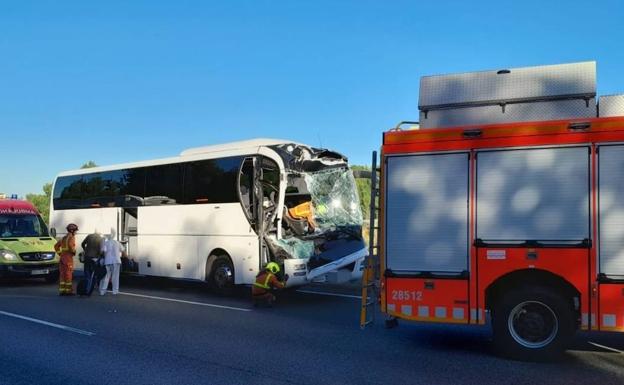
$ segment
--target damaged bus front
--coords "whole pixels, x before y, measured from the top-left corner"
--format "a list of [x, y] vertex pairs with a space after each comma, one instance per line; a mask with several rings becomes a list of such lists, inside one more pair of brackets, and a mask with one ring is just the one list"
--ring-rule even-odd
[[274, 261], [281, 265], [285, 274], [289, 275], [288, 286], [302, 285], [311, 282], [339, 283], [360, 278], [363, 259], [368, 253], [361, 234], [362, 216], [357, 189], [353, 175], [344, 156], [338, 153], [297, 144], [278, 144], [268, 147], [277, 153], [283, 165], [277, 165], [270, 157], [247, 158], [241, 170], [239, 187], [244, 208], [261, 241], [261, 258], [263, 263]]

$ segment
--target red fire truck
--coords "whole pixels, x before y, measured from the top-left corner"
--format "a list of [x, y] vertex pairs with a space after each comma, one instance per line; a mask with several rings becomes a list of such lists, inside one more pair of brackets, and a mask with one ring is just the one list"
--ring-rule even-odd
[[371, 289], [378, 287], [381, 309], [390, 325], [397, 319], [426, 322], [481, 325], [491, 322], [496, 351], [516, 359], [543, 360], [563, 351], [577, 330], [624, 331], [624, 96], [595, 97], [595, 63], [591, 62], [421, 78], [419, 129], [394, 129], [384, 133], [380, 162], [378, 222], [371, 218], [371, 232], [379, 236], [371, 241], [371, 251], [363, 282], [362, 327], [371, 321]]

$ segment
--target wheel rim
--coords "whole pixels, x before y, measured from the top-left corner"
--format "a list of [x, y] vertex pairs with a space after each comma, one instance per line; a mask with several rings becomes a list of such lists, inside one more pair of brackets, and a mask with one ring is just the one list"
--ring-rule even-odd
[[214, 281], [217, 287], [223, 288], [229, 286], [231, 283], [233, 275], [232, 269], [226, 264], [222, 264], [215, 269], [214, 276]]
[[552, 342], [556, 337], [558, 330], [558, 320], [554, 311], [544, 303], [536, 301], [526, 301], [517, 305], [510, 313], [508, 320], [508, 326], [511, 336], [516, 342], [525, 347], [535, 349], [543, 348]]

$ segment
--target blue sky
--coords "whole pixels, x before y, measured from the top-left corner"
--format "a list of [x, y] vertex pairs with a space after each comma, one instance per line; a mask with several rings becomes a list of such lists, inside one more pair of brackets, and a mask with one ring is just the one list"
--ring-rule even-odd
[[598, 62], [598, 94], [624, 93], [624, 26], [624, 2], [618, 1], [429, 1], [221, 1], [108, 1], [97, 2], [76, 1], [4, 2], [0, 3], [0, 147], [3, 164], [0, 168], [0, 192], [25, 194], [38, 191], [60, 171], [76, 168], [89, 159], [103, 165], [177, 155], [185, 148], [257, 137], [282, 138], [334, 149], [346, 154], [354, 164], [369, 164], [371, 151], [379, 147], [382, 132], [402, 120], [418, 120], [418, 79], [424, 75], [593, 60]]

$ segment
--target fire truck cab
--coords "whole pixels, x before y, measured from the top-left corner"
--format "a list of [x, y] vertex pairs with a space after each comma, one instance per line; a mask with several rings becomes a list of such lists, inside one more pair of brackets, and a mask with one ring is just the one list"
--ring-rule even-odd
[[[624, 331], [624, 96], [603, 96], [596, 100], [594, 62], [579, 63], [427, 77], [420, 79], [420, 128], [407, 130], [394, 129], [384, 133], [381, 152], [379, 199], [379, 282], [381, 309], [390, 319], [480, 325], [491, 322], [496, 351], [515, 359], [544, 360], [564, 350], [577, 330]], [[365, 281], [374, 279], [374, 274], [364, 274]]]

